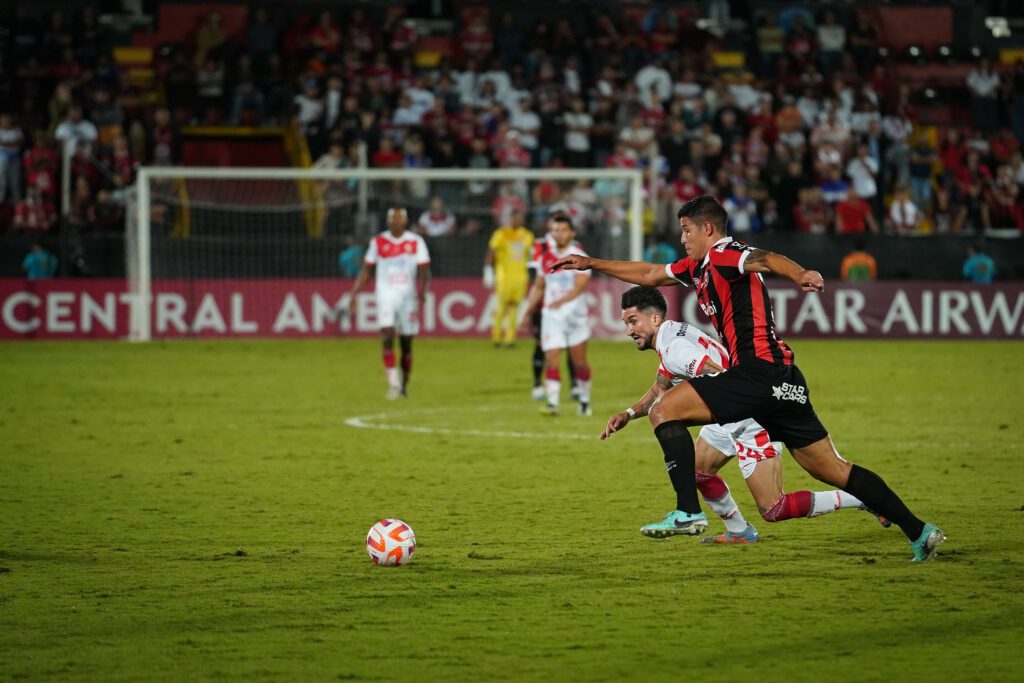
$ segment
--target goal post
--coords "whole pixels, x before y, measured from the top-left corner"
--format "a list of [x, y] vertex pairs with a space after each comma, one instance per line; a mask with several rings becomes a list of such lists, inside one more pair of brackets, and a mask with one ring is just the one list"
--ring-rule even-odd
[[579, 227], [579, 238], [596, 256], [640, 260], [643, 252], [644, 192], [642, 172], [634, 169], [372, 169], [142, 167], [138, 172], [136, 190], [128, 195], [125, 249], [130, 340], [144, 341], [167, 336], [193, 336], [198, 328], [181, 317], [183, 308], [216, 330], [220, 318], [235, 316], [239, 329], [248, 330], [245, 311], [204, 310], [205, 292], [231, 299], [236, 283], [244, 282], [250, 300], [311, 281], [352, 277], [344, 272], [343, 251], [365, 243], [384, 227], [387, 208], [396, 206], [408, 209], [410, 229], [424, 216], [428, 232], [437, 207], [455, 219], [455, 234], [428, 236], [431, 252], [441, 258], [434, 265], [435, 274], [454, 277], [480, 276], [488, 236], [514, 209], [523, 211], [526, 225], [539, 233], [550, 210], [567, 209]]

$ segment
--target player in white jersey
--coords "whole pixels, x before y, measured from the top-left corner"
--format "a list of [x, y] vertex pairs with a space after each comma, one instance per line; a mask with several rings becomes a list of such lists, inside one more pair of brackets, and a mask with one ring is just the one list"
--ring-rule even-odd
[[[426, 243], [420, 235], [406, 230], [408, 219], [406, 209], [390, 208], [387, 214], [388, 229], [371, 240], [364, 259], [364, 264], [350, 293], [350, 308], [355, 309], [356, 296], [371, 276], [375, 276], [375, 296], [377, 307], [377, 316], [382, 342], [382, 356], [389, 385], [387, 399], [396, 399], [407, 395], [407, 388], [412, 366], [412, 339], [419, 331], [419, 312], [423, 306], [430, 277], [430, 258]], [[396, 335], [399, 339], [401, 351], [401, 377], [395, 363], [394, 342]]]
[[[560, 401], [561, 383], [559, 365], [559, 357], [562, 349], [568, 349], [577, 382], [579, 415], [593, 415], [590, 404], [591, 371], [586, 358], [586, 344], [591, 332], [584, 293], [589, 283], [590, 273], [586, 271], [563, 273], [549, 273], [550, 263], [571, 254], [585, 255], [583, 249], [574, 241], [575, 231], [572, 221], [565, 215], [557, 215], [551, 219], [550, 235], [554, 241], [554, 247], [544, 251], [537, 266], [537, 275], [530, 293], [526, 312], [532, 311], [543, 301], [541, 312], [541, 346], [546, 356], [545, 387], [547, 404], [542, 412], [547, 415], [557, 415]], [[527, 314], [520, 323], [524, 327], [529, 319]]]
[[[760, 540], [756, 530], [743, 518], [727, 486], [717, 473], [731, 458], [738, 457], [740, 469], [763, 518], [770, 523], [798, 517], [815, 517], [843, 508], [864, 509], [860, 500], [843, 491], [799, 491], [786, 494], [782, 488], [781, 443], [773, 442], [760, 424], [750, 418], [734, 423], [705, 425], [700, 431], [696, 445], [697, 487], [710, 508], [723, 519], [727, 529], [725, 533], [705, 538], [702, 542], [727, 543], [751, 543]], [[605, 439], [626, 426], [631, 419], [646, 415], [661, 394], [677, 384], [703, 374], [719, 373], [728, 369], [730, 362], [725, 347], [693, 326], [666, 319], [667, 304], [657, 288], [633, 287], [621, 296], [622, 318], [639, 351], [654, 348], [661, 359], [656, 382], [638, 403], [610, 418], [601, 438]], [[677, 524], [682, 518], [675, 509], [658, 522], [641, 527], [641, 532], [646, 536], [662, 538], [677, 534], [697, 535], [707, 525]], [[674, 488], [678, 490], [673, 461], [665, 460]]]

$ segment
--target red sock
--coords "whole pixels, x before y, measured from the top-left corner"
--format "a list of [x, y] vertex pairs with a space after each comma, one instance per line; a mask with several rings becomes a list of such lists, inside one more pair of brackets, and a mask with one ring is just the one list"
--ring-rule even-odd
[[726, 495], [729, 490], [724, 481], [717, 475], [699, 471], [696, 474], [696, 485], [698, 490], [706, 500], [716, 500]]
[[382, 352], [383, 363], [386, 368], [390, 369], [395, 367], [395, 357], [394, 350], [389, 348], [384, 348]]
[[776, 501], [770, 509], [763, 513], [763, 518], [769, 522], [776, 522], [799, 517], [807, 517], [811, 509], [813, 501], [813, 494], [809, 491], [798, 491], [785, 494]]
[[575, 376], [578, 380], [582, 381], [586, 381], [590, 380], [591, 376], [591, 370], [589, 366], [584, 366], [576, 368]]
[[550, 368], [550, 367], [546, 369], [545, 375], [546, 379], [556, 381], [560, 381], [560, 372], [558, 367]]

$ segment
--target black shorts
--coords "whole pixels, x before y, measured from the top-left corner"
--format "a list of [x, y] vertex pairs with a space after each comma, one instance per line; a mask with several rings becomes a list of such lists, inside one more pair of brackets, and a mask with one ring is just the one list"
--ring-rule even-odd
[[782, 441], [790, 449], [806, 446], [827, 436], [828, 432], [817, 417], [810, 401], [810, 393], [803, 375], [796, 365], [780, 366], [760, 361], [754, 361], [730, 368], [723, 373], [696, 377], [689, 382], [707, 405], [715, 419], [720, 423], [729, 423], [753, 418], [765, 428], [773, 440]]

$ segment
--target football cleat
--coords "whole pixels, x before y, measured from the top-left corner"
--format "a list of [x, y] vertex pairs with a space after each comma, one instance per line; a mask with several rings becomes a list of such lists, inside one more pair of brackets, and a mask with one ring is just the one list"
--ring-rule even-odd
[[760, 542], [760, 537], [754, 526], [748, 523], [745, 529], [741, 532], [736, 533], [729, 531], [716, 535], [702, 538], [700, 542], [706, 544], [748, 544]]
[[914, 554], [911, 562], [923, 562], [933, 559], [937, 550], [946, 539], [945, 534], [937, 527], [929, 523], [926, 523], [920, 536], [917, 540], [910, 543]]
[[579, 390], [575, 384], [571, 386], [570, 395], [571, 400], [575, 401], [579, 401], [580, 395]]
[[542, 407], [540, 411], [541, 415], [551, 417], [558, 416], [559, 413], [558, 406], [549, 403]]
[[543, 386], [538, 385], [532, 388], [532, 400], [537, 401], [542, 401], [546, 399], [546, 394], [545, 390]]
[[589, 403], [581, 402], [578, 406], [577, 411], [578, 416], [592, 416], [593, 412], [591, 407]]
[[665, 515], [661, 521], [642, 526], [640, 530], [642, 535], [652, 538], [666, 538], [676, 535], [698, 535], [706, 530], [708, 523], [704, 513], [690, 514], [677, 509]]
[[404, 397], [404, 393], [402, 388], [398, 386], [390, 386], [386, 395], [386, 400], [396, 400], [400, 399]]

